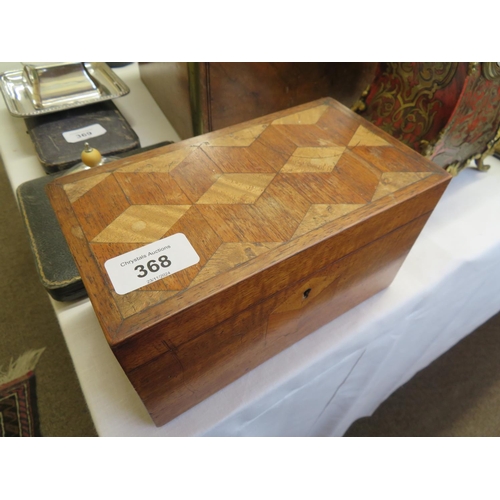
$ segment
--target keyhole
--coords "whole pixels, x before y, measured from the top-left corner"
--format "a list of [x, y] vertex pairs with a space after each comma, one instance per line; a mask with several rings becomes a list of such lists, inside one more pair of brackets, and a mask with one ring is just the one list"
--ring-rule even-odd
[[305, 290], [303, 294], [303, 298], [305, 299], [308, 298], [309, 295], [311, 291], [311, 288], [308, 288], [310, 289]]

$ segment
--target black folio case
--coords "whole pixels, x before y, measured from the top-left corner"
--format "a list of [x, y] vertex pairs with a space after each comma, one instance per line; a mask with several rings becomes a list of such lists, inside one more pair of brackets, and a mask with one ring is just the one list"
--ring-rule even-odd
[[[61, 172], [53, 175], [49, 175], [23, 183], [17, 188], [17, 196], [21, 212], [27, 231], [38, 274], [42, 284], [51, 297], [58, 301], [71, 301], [88, 296], [73, 258], [59, 225], [45, 190], [46, 185], [53, 181], [57, 176], [65, 174]], [[126, 157], [170, 144], [170, 140], [153, 146], [136, 149], [115, 155], [119, 157]]]

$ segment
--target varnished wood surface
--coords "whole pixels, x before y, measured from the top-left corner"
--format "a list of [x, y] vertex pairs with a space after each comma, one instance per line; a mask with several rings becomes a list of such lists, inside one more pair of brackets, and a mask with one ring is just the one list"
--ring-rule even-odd
[[190, 103], [188, 65], [186, 62], [165, 62], [163, 63], [140, 63], [139, 66], [141, 79], [159, 106], [181, 138], [186, 138], [194, 136]]
[[[270, 309], [261, 309], [269, 324], [246, 330], [231, 353], [239, 359], [230, 362], [219, 352], [219, 326], [227, 323], [233, 331], [240, 331], [237, 325], [258, 320], [248, 311], [274, 301], [294, 285], [345, 258], [340, 266], [350, 267], [351, 262], [371, 276], [378, 276], [369, 254], [360, 250], [378, 241], [393, 241], [389, 235], [406, 226], [404, 243], [395, 249], [394, 263], [410, 248], [418, 232], [410, 230], [414, 221], [423, 221], [434, 208], [450, 178], [448, 174], [330, 98], [324, 99], [104, 166], [55, 181], [48, 191], [108, 342], [158, 424], [171, 412], [164, 409], [166, 393], [181, 391], [154, 380], [164, 375], [153, 375], [148, 367], [161, 366], [160, 372], [181, 381], [195, 373], [206, 379], [207, 389], [194, 391], [191, 405], [236, 377], [298, 339], [305, 329], [296, 326], [296, 306], [277, 305], [271, 322]], [[200, 257], [199, 263], [162, 280], [122, 296], [115, 293], [104, 267], [106, 260], [175, 233], [184, 233]], [[378, 277], [372, 286], [346, 288], [344, 303], [351, 307], [368, 297], [360, 290], [380, 290]], [[259, 356], [246, 346], [264, 327], [268, 348], [258, 347]], [[198, 364], [196, 352], [216, 362], [209, 372], [221, 374], [214, 377], [202, 374], [207, 365]], [[318, 289], [332, 289], [326, 278], [318, 276], [309, 303], [315, 303]], [[363, 265], [345, 257], [359, 251], [368, 261]], [[395, 273], [383, 272], [385, 287]], [[271, 342], [276, 323], [281, 333]], [[338, 282], [339, 298], [347, 285]], [[173, 372], [180, 369], [184, 374], [180, 380]], [[178, 408], [186, 408], [185, 393]], [[396, 269], [389, 262], [380, 269]], [[173, 359], [170, 369], [162, 360]], [[177, 357], [182, 345], [184, 359]], [[394, 255], [387, 247], [383, 254]]]
[[372, 81], [375, 75], [376, 63], [219, 63], [206, 63], [205, 73], [209, 88], [205, 90], [207, 98], [208, 131], [218, 130], [228, 126], [325, 97], [331, 97], [348, 107], [352, 106]]
[[221, 323], [184, 343], [163, 340], [166, 349], [164, 353], [129, 372], [130, 380], [143, 399], [156, 425], [162, 425], [169, 421], [229, 383], [341, 314], [388, 286], [392, 281], [429, 216], [424, 215], [374, 242], [321, 269], [305, 279]]
[[[189, 82], [187, 63], [156, 62], [152, 63], [140, 63], [141, 78], [164, 113], [183, 139], [216, 130], [325, 97], [332, 97], [349, 108], [358, 100], [362, 93], [374, 79], [377, 63], [226, 63], [222, 62], [198, 63], [191, 65], [195, 70], [191, 78], [197, 80]], [[198, 133], [193, 127], [193, 114], [202, 129]], [[190, 84], [192, 91], [197, 95], [189, 95]]]

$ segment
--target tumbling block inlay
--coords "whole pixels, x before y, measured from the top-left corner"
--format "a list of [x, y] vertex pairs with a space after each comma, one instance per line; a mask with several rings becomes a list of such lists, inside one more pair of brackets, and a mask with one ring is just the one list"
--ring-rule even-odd
[[223, 174], [217, 180], [196, 203], [199, 204], [250, 204], [255, 202], [264, 191], [274, 177], [274, 174], [249, 174], [235, 173], [233, 174]]
[[142, 171], [133, 173], [117, 172], [113, 174], [130, 203], [134, 205], [151, 205], [155, 204], [162, 205], [183, 205], [190, 204], [190, 200], [170, 175], [162, 172], [148, 172]]
[[314, 125], [320, 119], [323, 114], [328, 108], [328, 106], [320, 106], [288, 115], [281, 118], [275, 119], [272, 123], [272, 125]]
[[126, 210], [92, 240], [94, 242], [139, 242], [146, 243], [155, 241], [161, 238], [189, 209], [191, 205], [172, 205], [168, 206], [156, 205], [133, 205]]
[[381, 177], [380, 182], [373, 196], [372, 201], [377, 200], [385, 196], [395, 192], [404, 187], [432, 175], [430, 172], [419, 172], [415, 173], [411, 172], [392, 172], [390, 173], [384, 173]]
[[255, 140], [267, 127], [267, 125], [260, 125], [253, 127], [244, 129], [240, 131], [237, 131], [228, 135], [217, 138], [209, 142], [206, 146], [212, 147], [216, 146], [235, 147], [247, 147], [251, 145]]
[[[86, 237], [94, 244], [108, 245], [93, 248], [100, 265], [104, 265], [105, 255], [119, 255], [125, 244], [146, 244], [180, 231], [190, 239], [203, 241], [197, 250], [202, 259], [199, 265], [178, 275], [148, 285], [143, 292], [147, 300], [137, 299], [136, 312], [169, 297], [159, 294], [170, 291], [175, 294], [184, 287], [192, 288], [269, 252], [284, 243], [337, 220], [371, 203], [421, 180], [433, 172], [415, 172], [422, 164], [404, 155], [391, 142], [377, 135], [375, 126], [361, 124], [334, 104], [312, 106], [260, 123], [195, 138], [183, 147], [176, 145], [161, 149], [162, 153], [137, 160], [124, 159], [119, 167], [62, 185], [81, 225], [79, 239]], [[84, 213], [83, 206], [98, 207], [107, 214]], [[123, 299], [117, 299], [119, 308], [131, 309]]]
[[71, 183], [64, 186], [64, 190], [65, 190], [69, 199], [72, 203], [76, 201], [94, 187], [101, 183], [104, 179], [111, 175], [110, 173], [103, 173], [75, 183]]
[[331, 172], [343, 154], [345, 147], [298, 147], [281, 170], [282, 173], [317, 172]]
[[379, 136], [368, 130], [364, 126], [359, 126], [359, 127], [349, 143], [348, 146], [352, 148], [359, 146], [389, 146], [389, 143]]
[[207, 264], [192, 282], [190, 286], [192, 286], [207, 280], [217, 275], [221, 272], [226, 272], [245, 262], [254, 258], [278, 246], [279, 242], [259, 243], [251, 243], [245, 242], [243, 243], [224, 243], [218, 249]]
[[327, 223], [337, 219], [363, 206], [363, 204], [319, 204], [317, 205], [312, 205], [294, 235], [296, 237], [322, 226]]
[[132, 316], [145, 308], [152, 306], [159, 302], [162, 302], [176, 295], [177, 291], [134, 291], [124, 295], [119, 295], [113, 292], [113, 296], [117, 303], [119, 304], [121, 313], [124, 318]]

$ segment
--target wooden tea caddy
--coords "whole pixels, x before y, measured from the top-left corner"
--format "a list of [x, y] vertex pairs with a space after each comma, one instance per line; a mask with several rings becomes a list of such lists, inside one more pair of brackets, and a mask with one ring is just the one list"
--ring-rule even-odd
[[[156, 425], [161, 426], [316, 329], [388, 286], [392, 281], [450, 180], [449, 174], [331, 98], [313, 102], [59, 179], [48, 186], [48, 193], [108, 343], [144, 403]], [[154, 253], [141, 261], [141, 250], [179, 232], [199, 258], [184, 269], [129, 291], [116, 292], [106, 262], [112, 259], [126, 261], [127, 272], [151, 276], [183, 257], [183, 248], [173, 258], [167, 245], [161, 263]], [[122, 257], [132, 251], [136, 259]]]

